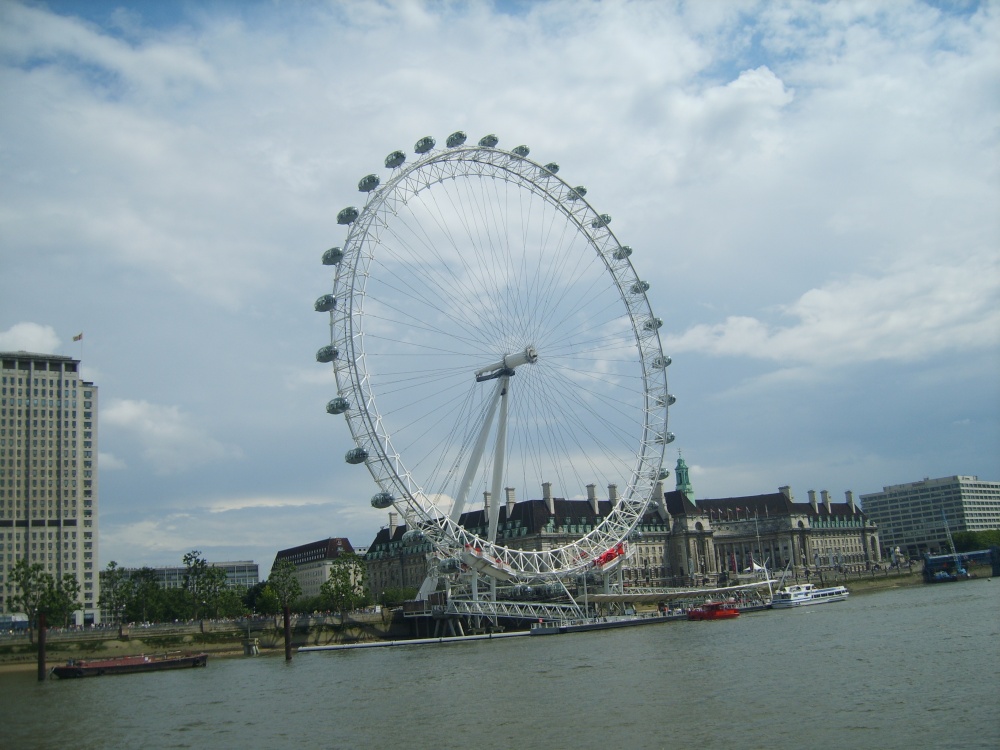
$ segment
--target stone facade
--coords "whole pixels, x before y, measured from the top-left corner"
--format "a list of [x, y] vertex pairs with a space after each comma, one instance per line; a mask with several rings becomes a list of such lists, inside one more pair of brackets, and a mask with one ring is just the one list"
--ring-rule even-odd
[[[638, 534], [629, 541], [630, 553], [622, 569], [625, 587], [661, 587], [723, 582], [765, 564], [771, 572], [789, 565], [796, 572], [823, 567], [866, 568], [881, 560], [877, 529], [847, 491], [845, 503], [833, 503], [824, 490], [819, 501], [811, 490], [808, 503], [796, 503], [788, 486], [773, 494], [694, 501], [687, 465], [679, 458], [676, 469], [677, 490], [665, 493], [661, 491], [637, 527]], [[552, 497], [546, 484], [539, 499], [517, 502], [511, 488], [501, 509], [497, 543], [516, 549], [547, 550], [580, 538], [607, 517], [617, 500], [617, 488], [610, 484], [606, 499], [598, 499], [594, 485], [587, 488], [588, 500], [570, 500]], [[420, 588], [425, 577], [431, 545], [423, 540], [409, 546], [404, 539], [406, 527], [397, 523], [397, 514], [392, 512], [389, 525], [380, 530], [365, 556], [368, 579], [373, 596], [390, 587]], [[489, 494], [485, 492], [483, 509], [462, 514], [460, 525], [482, 536], [486, 534]]]

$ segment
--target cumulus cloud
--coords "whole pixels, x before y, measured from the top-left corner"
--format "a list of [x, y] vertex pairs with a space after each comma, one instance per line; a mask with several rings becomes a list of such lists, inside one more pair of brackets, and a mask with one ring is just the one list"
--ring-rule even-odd
[[24, 351], [43, 354], [51, 354], [57, 351], [62, 341], [51, 326], [43, 325], [30, 322], [22, 322], [13, 325], [5, 331], [0, 331], [0, 350], [7, 351]]
[[157, 405], [141, 400], [113, 399], [101, 412], [101, 423], [109, 430], [119, 430], [126, 433], [140, 445], [143, 458], [158, 474], [166, 474], [188, 470], [200, 465], [239, 459], [243, 455], [239, 447], [226, 445], [206, 434], [193, 418], [174, 406]]
[[99, 452], [99, 466], [102, 471], [117, 471], [126, 469], [127, 465], [125, 461], [110, 453]]
[[666, 338], [665, 345], [673, 352], [693, 351], [722, 356], [741, 356], [787, 363], [807, 363], [826, 366], [848, 366], [867, 361], [888, 360], [910, 362], [933, 358], [947, 352], [960, 352], [1000, 345], [1000, 262], [995, 258], [973, 256], [958, 266], [927, 263], [895, 269], [879, 277], [857, 275], [807, 292], [794, 302], [778, 309], [782, 316], [795, 321], [789, 325], [777, 325], [753, 316], [731, 316], [721, 323], [697, 325], [678, 335]]

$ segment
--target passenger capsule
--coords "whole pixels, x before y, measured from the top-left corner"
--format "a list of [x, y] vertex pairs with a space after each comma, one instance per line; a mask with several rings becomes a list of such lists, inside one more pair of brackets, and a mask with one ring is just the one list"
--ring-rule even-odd
[[444, 573], [452, 573], [461, 571], [463, 565], [461, 560], [457, 558], [447, 558], [439, 561], [439, 572]]
[[647, 320], [643, 323], [643, 328], [648, 331], [655, 331], [662, 327], [663, 323], [662, 319], [656, 317], [652, 317]]
[[353, 223], [358, 218], [359, 212], [356, 207], [347, 207], [340, 211], [337, 216], [337, 224], [346, 225]]
[[380, 179], [377, 175], [369, 174], [364, 177], [359, 181], [358, 186], [359, 191], [367, 193], [376, 189], [380, 183]]
[[494, 134], [489, 134], [480, 139], [479, 144], [480, 147], [490, 148], [495, 147], [498, 143], [498, 139]]
[[638, 529], [634, 529], [628, 536], [629, 541], [637, 542], [642, 540], [644, 535], [643, 532]]
[[[376, 494], [371, 499], [371, 506], [377, 509], [385, 509], [391, 507], [395, 499], [391, 493], [382, 491]], [[349, 458], [347, 462], [352, 463]], [[360, 462], [352, 462], [356, 464]]]
[[642, 294], [649, 290], [650, 286], [649, 283], [643, 280], [637, 280], [630, 288], [632, 294]]
[[559, 166], [556, 162], [552, 162], [544, 165], [544, 169], [553, 174], [557, 174], [559, 170]]
[[597, 229], [607, 226], [611, 221], [611, 216], [607, 214], [601, 214], [594, 219], [591, 223], [592, 228]]
[[434, 138], [430, 136], [426, 136], [417, 141], [414, 147], [415, 152], [419, 154], [423, 154], [428, 152], [433, 149], [436, 144], [436, 142]]
[[314, 306], [315, 311], [320, 312], [327, 312], [334, 309], [336, 305], [336, 298], [331, 294], [327, 294], [320, 297], [315, 301]]
[[676, 398], [673, 394], [668, 394], [666, 398], [666, 404], [669, 406], [674, 405], [676, 402]]
[[676, 436], [671, 432], [666, 432], [662, 441], [666, 444], [670, 444], [674, 441]]
[[626, 259], [630, 257], [633, 251], [630, 246], [622, 246], [613, 252], [613, 257], [618, 260], [622, 260]]
[[587, 189], [583, 186], [577, 186], [572, 189], [570, 193], [567, 197], [570, 200], [576, 200], [584, 197], [587, 193]]
[[424, 533], [419, 529], [408, 529], [403, 535], [401, 540], [404, 546], [412, 546], [424, 541]]
[[467, 139], [467, 134], [463, 131], [457, 131], [448, 136], [446, 143], [447, 147], [454, 148], [463, 145]]
[[364, 463], [369, 457], [368, 451], [364, 448], [360, 447], [356, 447], [348, 451], [345, 455], [345, 461], [349, 464], [354, 465]]
[[341, 414], [350, 409], [350, 403], [346, 398], [338, 396], [332, 399], [327, 403], [326, 408], [327, 413], [337, 415]]
[[654, 481], [661, 481], [667, 479], [669, 476], [669, 471], [666, 469], [661, 467], [659, 471], [653, 474]]
[[651, 364], [653, 368], [658, 369], [663, 369], [669, 366], [672, 362], [671, 357], [662, 355], [658, 355], [652, 360]]
[[402, 151], [398, 150], [392, 152], [385, 158], [384, 163], [386, 168], [394, 169], [402, 165], [406, 159], [406, 154]]
[[316, 361], [322, 363], [328, 363], [338, 359], [339, 353], [337, 349], [330, 344], [319, 349], [316, 354]]
[[513, 153], [523, 158], [528, 156], [530, 152], [530, 148], [525, 145], [520, 145], [512, 149]]
[[322, 260], [323, 265], [337, 265], [343, 258], [343, 250], [339, 247], [334, 247], [327, 250], [323, 253]]

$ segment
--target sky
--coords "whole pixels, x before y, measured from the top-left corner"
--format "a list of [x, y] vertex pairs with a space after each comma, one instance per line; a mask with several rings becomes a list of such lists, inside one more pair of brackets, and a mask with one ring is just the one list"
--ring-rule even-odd
[[424, 136], [498, 134], [501, 146], [530, 145], [532, 158], [561, 164], [560, 177], [588, 187], [587, 201], [611, 216], [660, 318], [663, 349], [672, 357], [669, 468], [683, 454], [698, 498], [764, 494], [788, 484], [799, 501], [825, 488], [836, 501], [898, 483], [958, 474], [1000, 480], [1000, 3], [854, 2], [173, 2], [0, 2], [0, 349], [71, 355], [99, 388], [99, 565], [176, 565], [193, 548], [211, 560], [255, 560], [265, 577], [278, 550], [335, 535], [367, 546], [388, 517], [368, 504], [376, 487], [367, 471], [342, 460], [352, 443], [346, 424], [323, 408], [336, 391], [331, 371], [314, 360], [330, 329], [312, 303], [332, 285], [320, 254], [344, 237], [335, 214], [358, 201], [357, 180]]

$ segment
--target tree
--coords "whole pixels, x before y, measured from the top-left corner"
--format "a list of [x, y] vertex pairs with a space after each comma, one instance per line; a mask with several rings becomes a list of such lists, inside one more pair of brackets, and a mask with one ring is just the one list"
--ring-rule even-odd
[[281, 608], [292, 605], [302, 594], [301, 586], [296, 575], [296, 566], [290, 561], [286, 559], [275, 563], [270, 573], [265, 590], [269, 589], [276, 599]]
[[416, 599], [418, 592], [417, 588], [407, 587], [388, 587], [381, 594], [381, 604], [386, 607], [391, 607], [400, 605], [406, 601]]
[[331, 565], [329, 578], [324, 582], [321, 588], [321, 597], [332, 611], [342, 612], [356, 608], [365, 602], [365, 567], [360, 557], [353, 553], [342, 553], [335, 559]]
[[163, 600], [162, 591], [156, 571], [149, 567], [143, 567], [131, 574], [132, 589], [131, 595], [126, 603], [126, 615], [128, 620], [134, 622], [148, 622], [152, 619], [163, 619], [163, 615], [157, 611], [162, 610]]
[[116, 624], [121, 624], [127, 606], [135, 589], [135, 585], [129, 571], [119, 567], [116, 561], [112, 560], [108, 563], [101, 581], [101, 595], [99, 603], [110, 615]]
[[192, 619], [198, 619], [202, 607], [205, 603], [206, 585], [211, 582], [207, 579], [209, 568], [207, 560], [201, 557], [201, 550], [192, 550], [182, 557], [185, 568], [184, 581], [183, 586], [188, 598], [192, 614]]
[[227, 591], [226, 583], [227, 579], [225, 570], [219, 567], [209, 566], [204, 574], [202, 582], [202, 590], [203, 600], [212, 611], [215, 618], [220, 617], [221, 607]]
[[29, 617], [29, 627], [33, 630], [37, 624], [37, 617], [48, 586], [48, 580], [52, 577], [44, 571], [44, 566], [40, 563], [29, 564], [26, 558], [21, 558], [15, 563], [10, 570], [9, 576], [14, 585], [14, 593], [9, 599], [11, 610], [24, 612]]
[[68, 626], [70, 617], [74, 611], [81, 609], [82, 605], [79, 601], [80, 583], [74, 575], [67, 573], [57, 580], [47, 573], [46, 589], [40, 604], [40, 609], [45, 613], [47, 621], [51, 623], [60, 623], [62, 627]]
[[988, 549], [993, 546], [1000, 546], [1000, 530], [985, 530], [979, 531], [956, 532], [953, 536], [954, 546], [958, 552], [967, 552]]
[[269, 615], [274, 615], [281, 612], [282, 606], [278, 596], [270, 585], [265, 584], [261, 591], [257, 596], [255, 600], [254, 609], [257, 613]]

